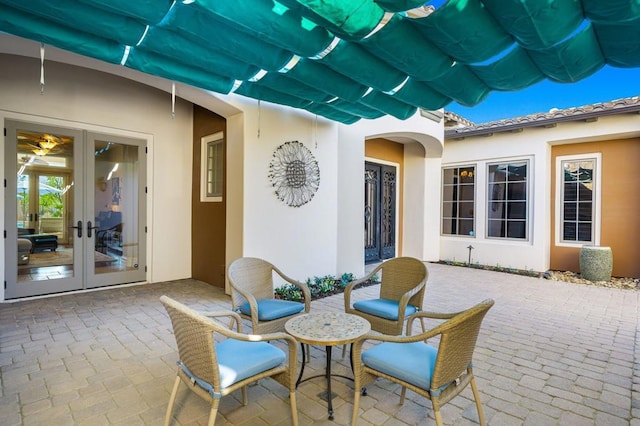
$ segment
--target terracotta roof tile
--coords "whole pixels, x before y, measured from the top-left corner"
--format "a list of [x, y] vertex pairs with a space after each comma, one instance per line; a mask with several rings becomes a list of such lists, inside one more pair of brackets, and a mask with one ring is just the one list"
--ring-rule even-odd
[[555, 122], [577, 120], [583, 119], [585, 114], [591, 117], [599, 115], [609, 115], [618, 110], [622, 113], [628, 110], [640, 110], [640, 96], [633, 96], [600, 103], [563, 109], [554, 108], [547, 112], [540, 112], [518, 117], [494, 121], [478, 124], [473, 123], [454, 113], [445, 111], [445, 117], [452, 122], [457, 119], [456, 124], [450, 124], [446, 130], [446, 136], [453, 137], [457, 135], [463, 136], [468, 133], [489, 133], [489, 131], [508, 131], [520, 127], [529, 127], [537, 125], [544, 125], [551, 124]]

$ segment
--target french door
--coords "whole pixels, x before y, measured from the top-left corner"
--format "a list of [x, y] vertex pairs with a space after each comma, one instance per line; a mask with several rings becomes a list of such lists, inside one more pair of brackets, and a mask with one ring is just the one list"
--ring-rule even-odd
[[365, 242], [365, 263], [377, 262], [395, 257], [396, 235], [396, 167], [392, 166], [365, 162], [365, 203], [364, 208]]
[[145, 280], [146, 239], [145, 234], [146, 201], [145, 192], [146, 180], [145, 141], [141, 140], [88, 132], [81, 129], [71, 129], [7, 120], [5, 144], [5, 298], [9, 299], [99, 287]]

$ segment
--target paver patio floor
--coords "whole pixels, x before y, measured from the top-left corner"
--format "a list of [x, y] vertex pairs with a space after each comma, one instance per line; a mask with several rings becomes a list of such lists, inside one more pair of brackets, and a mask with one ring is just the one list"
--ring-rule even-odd
[[[487, 420], [490, 425], [640, 425], [640, 291], [601, 288], [437, 264], [428, 264], [430, 275], [423, 310], [460, 311], [488, 297], [497, 302], [484, 320], [473, 363]], [[170, 322], [158, 298], [164, 293], [198, 310], [229, 309], [231, 299], [220, 290], [193, 280], [182, 280], [0, 304], [0, 425], [161, 425], [175, 375], [177, 355]], [[239, 393], [222, 399], [217, 425], [290, 425], [287, 390], [266, 378], [248, 389], [249, 405], [242, 406]], [[380, 379], [368, 388], [368, 396], [361, 398], [360, 425], [434, 424], [430, 402], [408, 391], [406, 404], [399, 406], [400, 387]], [[337, 378], [333, 381], [335, 421], [327, 421], [326, 403], [317, 397], [326, 384], [319, 378], [301, 384], [297, 392], [300, 425], [349, 425], [353, 396], [352, 382]], [[177, 398], [174, 425], [207, 424], [208, 405], [183, 387]], [[441, 410], [446, 425], [476, 424], [478, 418], [469, 388]], [[342, 294], [312, 302], [312, 310], [343, 310]], [[305, 375], [323, 371], [325, 348], [315, 347]], [[334, 372], [349, 374], [348, 357], [340, 358], [340, 350], [334, 350]], [[373, 296], [376, 286], [355, 291], [359, 299]]]

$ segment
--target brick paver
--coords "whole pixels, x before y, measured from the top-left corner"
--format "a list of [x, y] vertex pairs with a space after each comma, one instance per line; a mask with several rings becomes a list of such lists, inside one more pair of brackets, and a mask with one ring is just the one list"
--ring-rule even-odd
[[[640, 425], [640, 292], [553, 282], [535, 278], [428, 263], [429, 275], [424, 310], [459, 311], [489, 297], [497, 302], [484, 320], [473, 363], [487, 420], [490, 425]], [[126, 424], [154, 425], [162, 422], [174, 378], [177, 355], [169, 321], [158, 299], [164, 293], [199, 310], [228, 309], [231, 301], [222, 291], [192, 280], [183, 280], [0, 304], [0, 423], [6, 425], [55, 424], [65, 425]], [[290, 423], [287, 391], [274, 382], [266, 379], [248, 388], [249, 406], [242, 406], [240, 394], [222, 398], [217, 425], [285, 425]], [[361, 397], [359, 425], [381, 425], [434, 424], [430, 402], [408, 391], [404, 406], [399, 405], [399, 387], [380, 379], [368, 388], [368, 396]], [[335, 422], [326, 420], [326, 403], [317, 396], [325, 388], [322, 378], [302, 383], [297, 392], [300, 424], [349, 424], [353, 398], [352, 382], [334, 378]], [[208, 405], [183, 388], [177, 397], [174, 425], [207, 424]], [[469, 388], [441, 410], [446, 425], [477, 424], [477, 416]], [[312, 310], [344, 310], [341, 294], [312, 302]], [[313, 348], [307, 375], [322, 372], [324, 367], [324, 348]], [[339, 349], [334, 351], [334, 371], [349, 372], [348, 358], [341, 358]], [[375, 286], [355, 291], [356, 300], [373, 296], [376, 290]]]

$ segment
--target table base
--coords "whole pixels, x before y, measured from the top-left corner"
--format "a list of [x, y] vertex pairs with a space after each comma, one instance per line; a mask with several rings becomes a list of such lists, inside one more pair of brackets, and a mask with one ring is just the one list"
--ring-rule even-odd
[[[331, 377], [338, 377], [353, 381], [354, 381], [354, 378], [342, 375], [331, 374], [331, 366], [332, 350], [333, 346], [325, 346], [326, 354], [326, 361], [325, 374], [319, 374], [302, 379], [306, 362], [306, 356], [303, 343], [302, 345], [302, 363], [300, 372], [296, 384], [296, 388], [302, 383], [315, 378], [324, 377], [327, 381], [327, 390], [317, 395], [328, 403], [328, 419], [334, 421], [332, 401], [333, 397], [337, 395], [331, 391]], [[350, 358], [352, 371], [353, 369], [353, 362]]]

